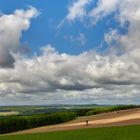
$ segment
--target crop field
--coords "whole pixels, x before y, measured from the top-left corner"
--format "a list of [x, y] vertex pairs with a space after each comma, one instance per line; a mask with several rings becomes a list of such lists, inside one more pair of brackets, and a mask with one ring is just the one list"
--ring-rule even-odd
[[4, 116], [17, 115], [20, 113], [16, 111], [2, 111], [4, 112], [0, 112], [0, 116]]
[[101, 128], [88, 129], [74, 130], [68, 131], [50, 132], [46, 133], [28, 134], [14, 135], [4, 136], [0, 136], [0, 140], [140, 140], [140, 125], [135, 125], [131, 126], [121, 126], [117, 127]]

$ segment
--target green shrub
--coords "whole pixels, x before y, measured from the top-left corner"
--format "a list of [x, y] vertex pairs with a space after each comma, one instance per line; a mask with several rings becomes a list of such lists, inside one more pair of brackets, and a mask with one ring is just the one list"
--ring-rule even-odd
[[94, 109], [80, 109], [75, 111], [76, 116], [80, 117], [81, 116], [86, 116], [87, 112], [91, 111], [92, 110]]

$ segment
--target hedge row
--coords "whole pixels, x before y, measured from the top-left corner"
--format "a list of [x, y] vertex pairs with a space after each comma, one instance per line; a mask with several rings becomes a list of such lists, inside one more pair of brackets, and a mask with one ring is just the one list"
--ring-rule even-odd
[[107, 112], [119, 111], [120, 110], [130, 109], [138, 107], [139, 106], [131, 105], [123, 106], [123, 105], [121, 106], [108, 107], [102, 108], [98, 108], [91, 110], [86, 113], [87, 116], [94, 115]]

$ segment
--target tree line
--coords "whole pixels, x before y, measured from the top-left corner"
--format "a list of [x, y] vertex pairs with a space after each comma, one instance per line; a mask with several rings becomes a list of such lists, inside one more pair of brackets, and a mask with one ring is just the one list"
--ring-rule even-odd
[[87, 116], [94, 115], [107, 112], [110, 112], [122, 110], [135, 108], [140, 107], [140, 106], [134, 105], [118, 105], [114, 106], [100, 106], [95, 108], [81, 109], [75, 111], [77, 117], [78, 116]]
[[94, 115], [102, 113], [110, 112], [122, 110], [128, 109], [132, 109], [137, 107], [139, 106], [133, 105], [124, 105], [126, 106], [122, 105], [118, 105], [120, 106], [107, 107], [103, 108], [98, 108], [91, 110], [86, 113], [86, 116]]
[[23, 116], [14, 116], [0, 117], [0, 134], [5, 133], [6, 133], [22, 130], [33, 128], [46, 125], [57, 124], [66, 122], [71, 120], [75, 118], [76, 116], [74, 112], [58, 112], [60, 113], [44, 114], [39, 115]]

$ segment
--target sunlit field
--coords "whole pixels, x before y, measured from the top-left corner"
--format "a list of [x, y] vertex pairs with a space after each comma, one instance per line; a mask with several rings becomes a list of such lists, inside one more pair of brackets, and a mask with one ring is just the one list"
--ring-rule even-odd
[[115, 127], [105, 128], [87, 129], [76, 130], [68, 131], [55, 132], [43, 133], [32, 134], [22, 135], [16, 135], [2, 136], [1, 135], [0, 140], [140, 140], [140, 125], [136, 125], [138, 126], [127, 126]]

